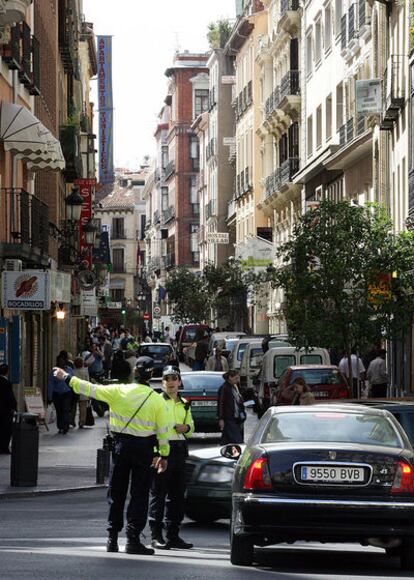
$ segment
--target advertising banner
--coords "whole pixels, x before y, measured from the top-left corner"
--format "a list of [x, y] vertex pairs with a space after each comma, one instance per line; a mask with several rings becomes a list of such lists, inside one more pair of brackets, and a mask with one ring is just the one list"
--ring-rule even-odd
[[96, 287], [91, 290], [81, 290], [80, 314], [86, 316], [97, 316], [98, 308], [96, 293]]
[[101, 184], [114, 183], [113, 139], [113, 108], [112, 85], [112, 36], [98, 36], [98, 92], [99, 114], [99, 179]]
[[84, 235], [83, 229], [85, 225], [92, 217], [92, 199], [94, 190], [96, 183], [96, 179], [76, 179], [75, 183], [79, 188], [79, 192], [83, 199], [84, 200], [82, 205], [79, 230], [79, 247], [81, 252], [86, 254], [83, 261], [84, 265], [90, 269], [92, 265], [92, 256], [91, 249], [88, 248]]
[[62, 303], [71, 303], [71, 275], [67, 273], [51, 270], [50, 275], [51, 301]]
[[379, 79], [370, 79], [366, 80], [356, 80], [356, 110], [357, 114], [374, 114], [382, 112], [382, 81]]
[[50, 284], [50, 279], [49, 272], [34, 270], [27, 270], [23, 271], [2, 271], [2, 304], [3, 308], [26, 310], [50, 310], [51, 305]]

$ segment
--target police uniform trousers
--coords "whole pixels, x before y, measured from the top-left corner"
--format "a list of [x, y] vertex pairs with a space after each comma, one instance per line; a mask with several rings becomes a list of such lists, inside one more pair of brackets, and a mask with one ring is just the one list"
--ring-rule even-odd
[[184, 517], [184, 509], [186, 485], [185, 466], [185, 461], [188, 454], [188, 450], [187, 441], [170, 441], [170, 454], [168, 460], [168, 467], [164, 473], [154, 474], [151, 489], [149, 520], [151, 531], [156, 533], [162, 530], [163, 522], [165, 512], [165, 519], [167, 531], [167, 538], [172, 539], [178, 535], [179, 527]]
[[127, 523], [126, 532], [128, 537], [137, 538], [147, 524], [149, 491], [151, 484], [153, 453], [157, 442], [155, 436], [141, 437], [114, 433], [114, 448], [112, 457], [113, 463], [108, 492], [108, 501], [110, 506], [108, 520], [108, 531], [121, 532], [124, 522], [124, 508], [130, 483], [130, 499], [127, 511]]

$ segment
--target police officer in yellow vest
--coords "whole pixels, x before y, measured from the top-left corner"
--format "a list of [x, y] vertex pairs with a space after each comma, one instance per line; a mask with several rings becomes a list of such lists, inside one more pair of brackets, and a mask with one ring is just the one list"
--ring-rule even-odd
[[[131, 477], [130, 501], [127, 511], [127, 525], [126, 529], [127, 541], [125, 551], [131, 554], [153, 555], [154, 550], [143, 545], [140, 540], [140, 535], [147, 523], [149, 490], [151, 483], [153, 467], [158, 474], [164, 472], [167, 467], [167, 458], [169, 454], [168, 432], [170, 421], [170, 414], [166, 401], [149, 386], [153, 368], [153, 360], [148, 357], [139, 357], [136, 366], [136, 377], [138, 384], [97, 385], [70, 376], [60, 368], [54, 368], [54, 374], [57, 378], [64, 379], [75, 392], [108, 403], [110, 410], [110, 428], [114, 436], [113, 468], [108, 491], [109, 511], [107, 552], [118, 552], [118, 533], [123, 529], [123, 515], [129, 484]], [[154, 448], [158, 449], [158, 457], [154, 459]]]
[[[184, 541], [179, 535], [179, 530], [184, 514], [185, 492], [186, 488], [185, 471], [185, 461], [188, 454], [188, 447], [187, 440], [194, 431], [194, 424], [189, 403], [179, 395], [179, 388], [181, 384], [180, 372], [178, 368], [169, 365], [163, 369], [163, 397], [167, 404], [170, 412], [170, 429], [168, 433], [168, 437], [170, 444], [170, 453], [167, 470], [162, 473], [155, 473], [151, 489], [149, 520], [153, 547], [159, 549], [168, 549], [172, 548], [185, 549], [193, 548], [193, 544]], [[166, 542], [162, 533], [164, 516], [165, 510], [166, 534]]]

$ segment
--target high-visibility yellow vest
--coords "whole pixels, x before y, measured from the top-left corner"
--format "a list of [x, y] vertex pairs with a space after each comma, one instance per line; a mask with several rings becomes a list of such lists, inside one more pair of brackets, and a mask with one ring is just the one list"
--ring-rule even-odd
[[[192, 416], [190, 403], [183, 398], [179, 396], [177, 402], [166, 393], [163, 393], [162, 396], [167, 404], [170, 415], [170, 427], [167, 436], [170, 441], [179, 440], [184, 440], [190, 437], [194, 431], [194, 422]], [[177, 424], [187, 424], [191, 429], [185, 434], [177, 432], [173, 427]]]
[[[165, 457], [169, 455], [168, 431], [171, 427], [171, 418], [169, 409], [165, 400], [149, 386], [138, 384], [122, 384], [106, 385], [94, 384], [72, 376], [69, 383], [74, 392], [105, 402], [110, 406], [110, 430], [116, 433], [121, 433], [139, 437], [157, 436], [159, 447], [159, 454]], [[135, 417], [128, 423], [131, 418], [150, 393], [152, 393]]]

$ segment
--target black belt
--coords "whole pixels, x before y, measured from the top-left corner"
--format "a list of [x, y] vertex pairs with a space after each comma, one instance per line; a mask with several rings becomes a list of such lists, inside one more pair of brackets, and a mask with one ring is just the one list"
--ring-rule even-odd
[[170, 440], [169, 443], [171, 447], [182, 447], [187, 446], [187, 441], [185, 440]]
[[135, 441], [148, 442], [152, 444], [154, 444], [154, 443], [157, 439], [155, 435], [151, 435], [144, 437], [143, 437], [127, 434], [115, 432], [111, 432], [113, 435], [115, 440], [124, 440]]

